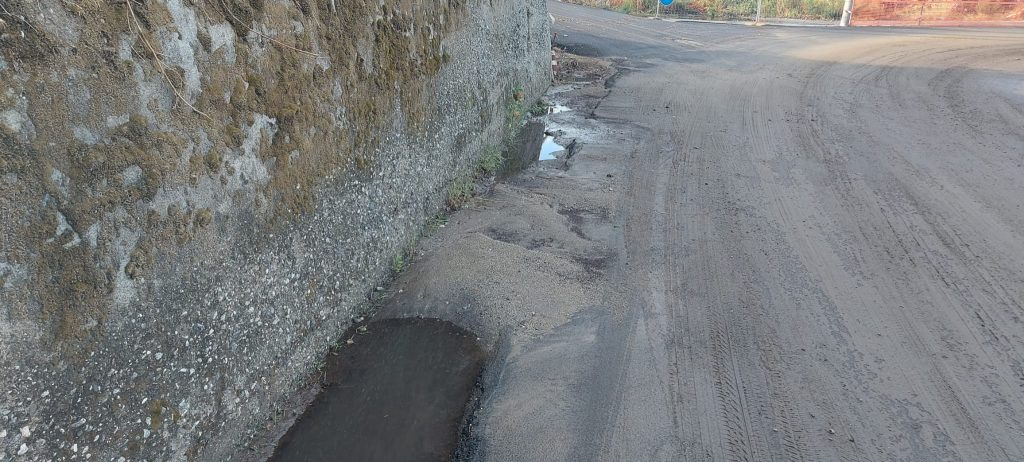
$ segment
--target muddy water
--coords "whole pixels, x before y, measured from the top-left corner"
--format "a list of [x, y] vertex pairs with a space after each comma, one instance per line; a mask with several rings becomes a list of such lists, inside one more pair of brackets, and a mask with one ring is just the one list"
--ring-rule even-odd
[[297, 422], [282, 439], [271, 461], [412, 461], [449, 460], [456, 445], [465, 408], [486, 356], [473, 334], [450, 323], [434, 319], [390, 319], [370, 323], [363, 332], [353, 328], [344, 338], [355, 342], [344, 346], [328, 359], [326, 387]]

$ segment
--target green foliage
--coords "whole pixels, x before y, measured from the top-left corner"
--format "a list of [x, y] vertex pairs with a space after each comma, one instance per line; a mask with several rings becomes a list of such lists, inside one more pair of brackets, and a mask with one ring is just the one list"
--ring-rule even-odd
[[474, 183], [472, 177], [465, 176], [456, 180], [449, 188], [449, 192], [447, 202], [448, 207], [453, 210], [460, 208], [463, 205], [472, 197], [474, 189]]
[[513, 100], [509, 105], [507, 111], [507, 127], [509, 132], [516, 130], [523, 122], [526, 112], [524, 105], [521, 101]]
[[407, 262], [404, 252], [395, 255], [392, 262], [392, 270], [396, 273], [400, 273], [406, 269], [408, 263]]
[[[488, 144], [484, 148], [477, 161], [475, 168], [459, 177], [450, 185], [447, 200], [448, 210], [455, 210], [461, 207], [474, 196], [475, 188], [475, 183], [477, 179], [497, 174], [506, 163], [502, 150], [499, 146]], [[511, 138], [522, 126], [528, 113], [546, 113], [547, 105], [541, 102], [534, 106], [528, 111], [525, 102], [525, 91], [522, 86], [515, 86], [512, 90], [511, 98], [507, 108], [505, 133], [510, 137], [504, 141], [508, 143]], [[428, 232], [434, 232], [439, 225], [433, 225], [428, 222]]]
[[437, 232], [438, 229], [447, 225], [448, 221], [448, 217], [443, 213], [438, 213], [433, 217], [428, 220], [425, 231], [425, 235], [430, 236]]
[[522, 86], [517, 85], [512, 91], [512, 98], [506, 111], [506, 127], [508, 133], [513, 133], [523, 124], [527, 111], [524, 101], [525, 99], [525, 91]]
[[550, 108], [550, 104], [542, 100], [529, 109], [530, 115], [537, 117], [542, 116], [547, 114]]
[[478, 171], [487, 175], [493, 175], [504, 165], [505, 159], [500, 150], [496, 147], [492, 145], [487, 145], [478, 162]]

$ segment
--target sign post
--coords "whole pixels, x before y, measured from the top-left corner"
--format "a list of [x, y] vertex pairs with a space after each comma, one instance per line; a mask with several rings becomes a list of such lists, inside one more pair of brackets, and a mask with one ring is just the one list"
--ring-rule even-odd
[[840, 26], [844, 27], [848, 27], [850, 24], [852, 13], [853, 4], [853, 0], [845, 0], [842, 14], [840, 22]]
[[660, 11], [660, 6], [663, 5], [668, 6], [672, 4], [673, 0], [658, 0], [657, 4], [656, 5], [656, 13], [655, 18], [659, 17]]

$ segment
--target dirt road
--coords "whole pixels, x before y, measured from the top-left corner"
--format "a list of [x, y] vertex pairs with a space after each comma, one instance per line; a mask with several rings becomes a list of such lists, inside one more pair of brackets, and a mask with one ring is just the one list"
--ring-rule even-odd
[[655, 21], [551, 2], [559, 44], [583, 55], [623, 58], [606, 94], [574, 92], [575, 116], [550, 121], [582, 146], [565, 168], [553, 160], [497, 189], [485, 202], [455, 216], [445, 231], [425, 244], [411, 272], [399, 279], [390, 314], [427, 314], [465, 321], [497, 346], [465, 457], [482, 460], [1024, 460], [1024, 110], [1024, 33], [1007, 30], [890, 30], [753, 27]]

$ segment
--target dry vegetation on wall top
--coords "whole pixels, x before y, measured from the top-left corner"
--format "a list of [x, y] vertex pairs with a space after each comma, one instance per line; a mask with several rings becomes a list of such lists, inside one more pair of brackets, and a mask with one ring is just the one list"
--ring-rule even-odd
[[[27, 293], [0, 292], [0, 302], [11, 306], [11, 318], [39, 321], [57, 339], [79, 339], [100, 334], [117, 285], [143, 278], [155, 258], [197, 238], [219, 222], [208, 197], [192, 194], [203, 187], [231, 200], [231, 210], [250, 210], [267, 225], [287, 220], [312, 209], [312, 192], [325, 175], [340, 168], [373, 168], [372, 152], [398, 115], [415, 134], [439, 108], [430, 98], [433, 77], [448, 60], [441, 43], [466, 14], [465, 0], [408, 0], [383, 2], [358, 0], [43, 0], [3, 0], [0, 14], [0, 194], [4, 243], [0, 257], [0, 288], [15, 274], [3, 268], [27, 268]], [[253, 164], [264, 170], [262, 178], [250, 171]]]

